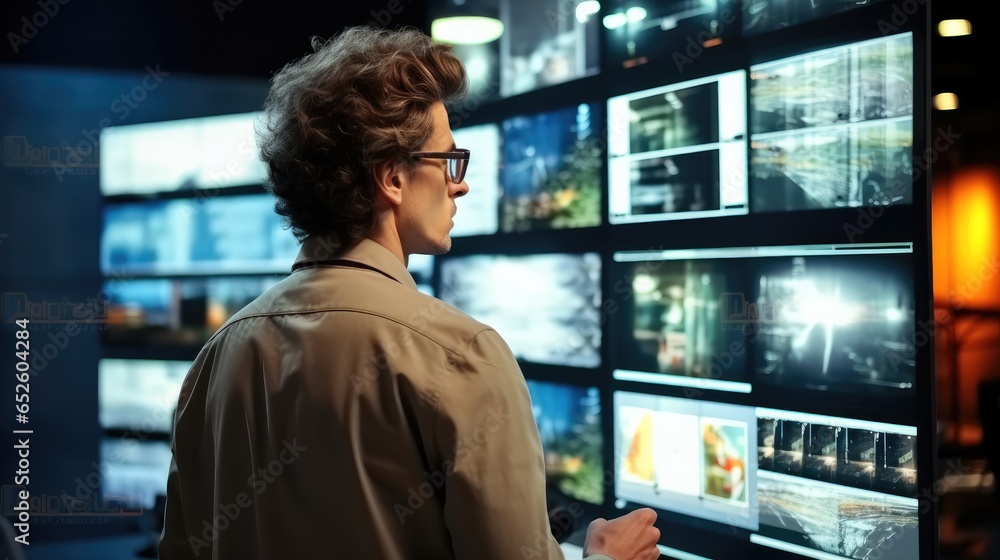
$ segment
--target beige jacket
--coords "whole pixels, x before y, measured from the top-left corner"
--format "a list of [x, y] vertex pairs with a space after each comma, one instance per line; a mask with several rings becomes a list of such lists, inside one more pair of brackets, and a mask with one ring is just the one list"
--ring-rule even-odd
[[495, 331], [442, 302], [420, 292], [403, 264], [386, 248], [368, 239], [335, 256], [336, 245], [312, 237], [303, 244], [293, 273], [234, 316], [204, 346], [183, 383], [176, 413], [164, 530], [159, 543], [159, 559], [294, 560], [315, 558], [374, 559], [495, 559], [564, 558], [550, 531], [546, 508], [543, 457], [525, 380], [508, 346]]

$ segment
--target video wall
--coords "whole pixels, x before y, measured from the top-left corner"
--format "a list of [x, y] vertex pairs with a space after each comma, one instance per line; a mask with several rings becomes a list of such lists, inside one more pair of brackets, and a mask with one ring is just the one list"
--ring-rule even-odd
[[[470, 99], [449, 109], [456, 147], [471, 149], [467, 194], [456, 201], [452, 250], [444, 256], [410, 256], [409, 268], [419, 289], [495, 328], [508, 344], [526, 377], [550, 492], [594, 517], [615, 517], [641, 506], [658, 510], [663, 546], [695, 558], [803, 559], [933, 558], [936, 553], [936, 506], [920, 497], [933, 486], [935, 435], [930, 349], [921, 336], [930, 323], [929, 212], [925, 151], [928, 143], [927, 9], [920, 4], [901, 22], [889, 2], [671, 0], [644, 7], [622, 0], [468, 0], [497, 11], [507, 31], [496, 43], [455, 46], [470, 75]], [[100, 252], [109, 322], [99, 377], [102, 451], [129, 466], [107, 480], [105, 492], [146, 504], [155, 502], [169, 461], [167, 407], [196, 351], [229, 317], [288, 275], [299, 245], [274, 213], [250, 139], [256, 112], [110, 128], [102, 139], [101, 187], [106, 200]]]
[[[436, 258], [432, 283], [437, 297], [496, 329], [509, 345], [527, 380], [551, 491], [595, 516], [610, 518], [643, 506], [658, 510], [663, 550], [699, 558], [821, 559], [932, 558], [936, 556], [936, 508], [920, 497], [933, 486], [935, 433], [930, 350], [922, 337], [930, 316], [929, 203], [923, 152], [928, 144], [927, 10], [915, 5], [904, 22], [887, 2], [840, 2], [677, 0], [656, 3], [498, 0], [498, 14], [512, 32], [493, 44], [455, 48], [472, 72], [497, 86], [472, 92], [477, 106], [456, 105], [452, 122], [457, 147], [470, 148], [469, 194], [457, 200], [453, 250]], [[574, 32], [575, 54], [539, 61]]]

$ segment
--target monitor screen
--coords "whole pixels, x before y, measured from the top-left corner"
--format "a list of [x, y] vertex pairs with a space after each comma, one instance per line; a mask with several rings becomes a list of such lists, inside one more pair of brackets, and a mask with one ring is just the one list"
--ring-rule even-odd
[[630, 0], [611, 0], [606, 3], [608, 7], [604, 18], [606, 45], [610, 59], [627, 69], [651, 62], [660, 63], [669, 62], [671, 67], [679, 71], [683, 70], [697, 58], [704, 49], [721, 45], [725, 34], [736, 19], [736, 14], [726, 6], [727, 0], [664, 0], [639, 4]]
[[266, 174], [264, 166], [258, 156], [254, 123], [262, 114], [257, 112], [108, 127], [102, 129], [99, 141], [101, 150], [99, 179], [101, 191], [104, 196], [223, 188], [237, 186], [262, 185]]
[[751, 211], [762, 212], [906, 204], [912, 203], [914, 106], [913, 45], [912, 33], [903, 33], [750, 66], [750, 170]]
[[619, 379], [634, 375], [640, 378], [657, 379], [665, 384], [745, 392], [750, 390], [750, 377], [746, 364], [746, 335], [740, 331], [727, 328], [720, 305], [720, 295], [744, 287], [746, 264], [730, 258], [671, 258], [685, 255], [654, 253], [620, 253], [621, 264], [616, 267], [613, 288], [623, 304], [618, 316], [621, 327], [615, 329], [613, 357]]
[[456, 201], [457, 209], [451, 234], [452, 237], [495, 234], [499, 228], [499, 215], [498, 206], [501, 192], [499, 180], [501, 153], [501, 138], [500, 127], [495, 124], [487, 124], [455, 129], [453, 132], [456, 147], [471, 150], [470, 160], [464, 181], [469, 185], [469, 192]]
[[617, 457], [615, 498], [752, 530], [757, 530], [758, 521], [754, 505], [757, 501], [756, 479], [757, 471], [756, 456], [749, 451], [756, 424], [754, 409], [750, 407], [621, 391], [614, 391], [615, 448]]
[[[774, 384], [803, 386], [822, 390], [833, 389], [857, 391], [903, 390], [912, 388], [916, 378], [915, 349], [915, 312], [912, 255], [905, 253], [871, 253], [846, 256], [801, 254], [759, 259], [752, 264], [755, 301], [757, 305], [755, 356], [757, 380]], [[729, 298], [731, 304], [738, 304], [739, 296]]]
[[407, 268], [414, 280], [418, 284], [430, 284], [433, 275], [434, 255], [410, 254], [407, 260]]
[[758, 474], [756, 478], [759, 503], [759, 529], [751, 537], [751, 542], [815, 558], [843, 558], [862, 559], [875, 557], [900, 560], [918, 558], [918, 514], [916, 452], [917, 430], [912, 427], [817, 415], [790, 411], [758, 408], [757, 415]]
[[742, 29], [745, 36], [754, 35], [793, 26], [805, 22], [815, 20], [873, 4], [882, 0], [854, 0], [850, 1], [836, 0], [758, 0], [742, 3], [743, 18]]
[[601, 171], [604, 157], [599, 129], [601, 106], [591, 103], [584, 103], [572, 107], [530, 116], [514, 117], [503, 121], [503, 167], [501, 175], [502, 193], [501, 203], [502, 231], [518, 233], [532, 229], [571, 228], [596, 226], [601, 224]]
[[600, 390], [596, 387], [583, 387], [528, 379], [527, 383], [532, 402], [532, 408], [540, 436], [545, 458], [545, 468], [549, 486], [571, 499], [597, 504], [604, 503], [604, 483], [602, 417]]
[[504, 22], [504, 33], [500, 39], [501, 81], [501, 95], [506, 97], [592, 75], [598, 73], [600, 53], [598, 49], [599, 19], [596, 15], [599, 7], [586, 0], [499, 0], [500, 19]]
[[251, 274], [288, 273], [300, 247], [292, 232], [284, 228], [280, 218], [273, 210], [273, 196], [263, 195], [218, 196], [210, 198], [111, 203], [105, 205], [103, 231], [100, 251], [102, 272], [109, 276], [134, 275], [154, 275], [158, 276], [235, 273]]
[[613, 315], [616, 334], [612, 351], [615, 379], [710, 390], [750, 393], [759, 383], [846, 393], [896, 394], [912, 389], [915, 378], [915, 314], [912, 243], [749, 247], [616, 253], [612, 287], [622, 311]]
[[101, 465], [105, 466], [101, 473], [101, 492], [106, 503], [115, 501], [129, 510], [151, 510], [155, 507], [157, 496], [166, 496], [167, 482], [172, 457], [169, 443], [164, 441], [138, 441], [133, 439], [105, 437], [101, 440], [100, 447]]
[[433, 283], [432, 279], [433, 273], [434, 256], [430, 255], [412, 254], [408, 257], [407, 268], [417, 285], [417, 289], [421, 292], [434, 297]]
[[615, 496], [626, 507], [649, 506], [717, 523], [716, 529], [731, 534], [744, 529], [751, 543], [812, 558], [889, 558], [895, 560], [918, 558], [918, 515], [916, 454], [916, 427], [805, 413], [622, 391], [614, 391], [614, 411], [616, 467]]
[[191, 365], [189, 361], [161, 360], [137, 360], [104, 358], [100, 360], [98, 366], [98, 405], [100, 426], [106, 430], [122, 430], [130, 432], [137, 437], [142, 434], [168, 434], [172, 431], [173, 417], [183, 380]]
[[124, 280], [111, 280], [105, 283], [104, 293], [108, 295], [108, 310], [109, 326], [105, 334], [109, 342], [137, 342], [202, 344], [232, 316], [281, 280], [281, 275], [256, 277], [210, 278], [195, 278], [177, 279], [159, 278]]
[[601, 260], [597, 253], [578, 254], [541, 254], [521, 256], [481, 255], [450, 258], [442, 257], [441, 268], [440, 298], [494, 329], [505, 339], [515, 356], [528, 362], [592, 368], [600, 366], [601, 330]]
[[738, 70], [732, 72], [609, 98], [608, 103], [608, 141], [609, 219], [612, 224], [747, 214], [746, 72]]

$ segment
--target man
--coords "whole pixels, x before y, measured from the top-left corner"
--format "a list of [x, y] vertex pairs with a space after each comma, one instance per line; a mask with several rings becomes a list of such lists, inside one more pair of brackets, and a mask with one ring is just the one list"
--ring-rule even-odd
[[[440, 559], [563, 558], [547, 519], [542, 452], [525, 382], [512, 353], [495, 331], [445, 304], [418, 291], [405, 266], [409, 255], [448, 252], [457, 199], [469, 191], [463, 178], [470, 153], [455, 148], [445, 105], [465, 93], [465, 70], [449, 49], [414, 30], [386, 31], [354, 27], [277, 74], [265, 106], [266, 125], [260, 143], [277, 209], [303, 243], [291, 275], [230, 319], [203, 348], [183, 383], [175, 420], [165, 520], [158, 553], [162, 560], [205, 558], [231, 560], [331, 558]], [[589, 527], [585, 555], [620, 560], [658, 558], [655, 512], [646, 508], [611, 521], [597, 520]]]

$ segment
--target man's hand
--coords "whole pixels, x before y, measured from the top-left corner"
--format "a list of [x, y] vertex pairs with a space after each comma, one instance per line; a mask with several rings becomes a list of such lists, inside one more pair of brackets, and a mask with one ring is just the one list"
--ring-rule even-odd
[[600, 518], [594, 520], [588, 527], [583, 553], [584, 558], [590, 555], [602, 554], [617, 560], [656, 560], [661, 556], [657, 544], [661, 533], [653, 524], [657, 517], [655, 511], [649, 508], [642, 508], [610, 521]]

